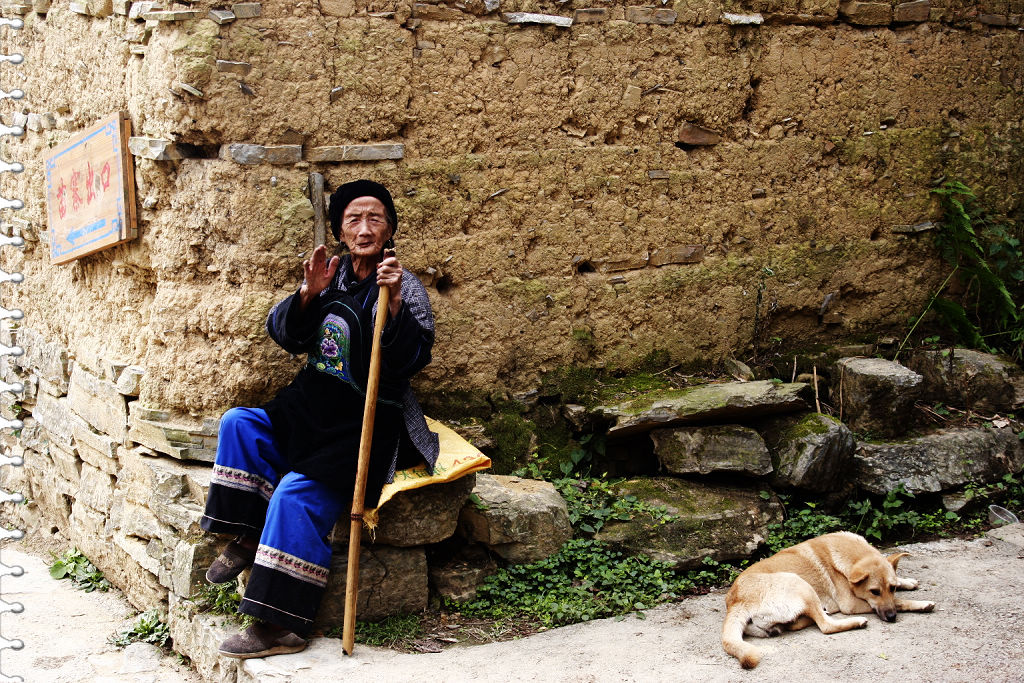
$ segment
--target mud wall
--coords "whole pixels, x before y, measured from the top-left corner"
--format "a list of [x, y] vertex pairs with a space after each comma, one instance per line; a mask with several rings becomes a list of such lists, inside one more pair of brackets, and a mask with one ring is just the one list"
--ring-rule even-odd
[[[93, 375], [113, 381], [122, 366], [140, 366], [139, 406], [197, 419], [267, 398], [293, 374], [298, 362], [266, 340], [262, 322], [272, 303], [295, 289], [312, 242], [312, 208], [304, 193], [309, 172], [322, 172], [331, 186], [366, 175], [392, 187], [400, 212], [399, 257], [429, 285], [439, 328], [435, 359], [420, 384], [438, 389], [529, 390], [544, 372], [571, 363], [625, 368], [656, 349], [677, 362], [707, 364], [772, 344], [797, 344], [901, 328], [945, 274], [932, 257], [929, 234], [900, 231], [937, 218], [929, 190], [943, 176], [973, 183], [996, 209], [1021, 215], [1024, 82], [1024, 2], [1015, 1], [878, 3], [792, 0], [675, 2], [640, 8], [611, 2], [464, 2], [445, 4], [349, 0], [225, 4], [5, 0], [1, 14], [25, 20], [22, 31], [1, 30], [5, 53], [22, 52], [24, 64], [2, 64], [5, 85], [26, 91], [23, 101], [0, 100], [4, 124], [25, 124], [25, 136], [3, 138], [2, 156], [26, 163], [23, 174], [2, 174], [3, 196], [24, 198], [27, 207], [9, 216], [5, 230], [25, 236], [24, 250], [3, 249], [3, 270], [24, 272], [24, 285], [4, 285], [2, 305], [25, 310], [18, 332], [46, 341]], [[129, 112], [139, 143], [135, 157], [140, 237], [135, 241], [66, 266], [49, 265], [41, 156], [51, 147], [118, 108]]]

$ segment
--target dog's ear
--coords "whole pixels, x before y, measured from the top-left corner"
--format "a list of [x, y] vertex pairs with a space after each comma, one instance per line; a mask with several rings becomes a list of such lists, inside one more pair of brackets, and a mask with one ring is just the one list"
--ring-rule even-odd
[[892, 567], [895, 572], [901, 559], [909, 555], [909, 553], [905, 552], [902, 552], [889, 555], [886, 558]]
[[853, 584], [858, 584], [864, 581], [870, 576], [870, 572], [868, 568], [859, 563], [852, 567], [847, 579]]

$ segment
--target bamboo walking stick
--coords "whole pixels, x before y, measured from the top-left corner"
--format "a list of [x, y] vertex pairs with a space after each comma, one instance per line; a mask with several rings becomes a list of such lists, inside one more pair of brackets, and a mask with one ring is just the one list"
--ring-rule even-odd
[[[343, 631], [343, 651], [350, 656], [353, 650], [358, 588], [359, 561], [364, 500], [372, 441], [379, 381], [381, 356], [380, 339], [388, 313], [389, 288], [383, 285], [379, 290], [377, 309], [372, 340], [370, 365], [367, 383], [356, 478], [352, 504], [348, 554]], [[384, 250], [385, 257], [393, 255], [393, 250]]]

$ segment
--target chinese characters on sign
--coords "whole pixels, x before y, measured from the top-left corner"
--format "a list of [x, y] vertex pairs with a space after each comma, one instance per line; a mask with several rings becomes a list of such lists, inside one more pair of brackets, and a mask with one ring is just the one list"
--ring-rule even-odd
[[130, 135], [130, 122], [125, 114], [116, 112], [52, 151], [45, 161], [46, 184], [51, 254], [51, 262], [55, 264], [65, 263], [136, 237], [134, 186], [131, 156], [127, 152], [127, 141]]

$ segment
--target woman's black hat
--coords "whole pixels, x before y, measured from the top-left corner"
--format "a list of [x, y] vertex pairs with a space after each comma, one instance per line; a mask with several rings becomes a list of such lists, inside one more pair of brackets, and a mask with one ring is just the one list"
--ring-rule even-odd
[[361, 179], [343, 184], [331, 195], [328, 212], [332, 232], [336, 240], [340, 241], [340, 232], [342, 215], [348, 204], [355, 199], [368, 196], [378, 199], [385, 207], [392, 227], [393, 233], [397, 231], [398, 220], [396, 211], [391, 194], [384, 186], [377, 182], [365, 179]]

